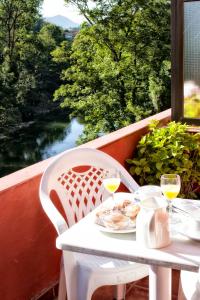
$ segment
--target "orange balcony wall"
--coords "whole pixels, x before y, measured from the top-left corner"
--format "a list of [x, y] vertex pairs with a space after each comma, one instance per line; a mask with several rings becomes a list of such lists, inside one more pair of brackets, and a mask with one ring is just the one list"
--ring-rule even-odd
[[[52, 159], [51, 158], [31, 166], [4, 177], [0, 179], [0, 213], [1, 211], [0, 223], [0, 299], [9, 300], [28, 300], [36, 297], [55, 284], [58, 280], [59, 275], [60, 251], [55, 248], [56, 233], [53, 227], [43, 211], [41, 207], [38, 195], [39, 184], [42, 173]], [[164, 124], [170, 120], [171, 112], [172, 111], [168, 110], [148, 118], [83, 145], [80, 147], [88, 147], [97, 148], [111, 155], [121, 163], [124, 164], [126, 158], [131, 157], [134, 149], [139, 139], [147, 130], [150, 119], [160, 120]]]

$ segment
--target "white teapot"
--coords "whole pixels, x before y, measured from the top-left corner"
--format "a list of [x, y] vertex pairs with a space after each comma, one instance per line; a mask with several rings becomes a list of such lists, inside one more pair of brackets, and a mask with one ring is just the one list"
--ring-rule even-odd
[[141, 208], [136, 220], [136, 238], [137, 242], [143, 246], [150, 248], [161, 248], [166, 246], [170, 244], [171, 240], [170, 241], [169, 224], [169, 219], [168, 214], [166, 209], [167, 207], [167, 201], [160, 197], [150, 197], [140, 202], [140, 206]]
[[134, 195], [135, 197], [135, 198], [141, 201], [151, 197], [157, 196], [158, 197], [162, 197], [162, 192], [160, 186], [152, 185], [145, 185], [140, 187], [135, 191]]

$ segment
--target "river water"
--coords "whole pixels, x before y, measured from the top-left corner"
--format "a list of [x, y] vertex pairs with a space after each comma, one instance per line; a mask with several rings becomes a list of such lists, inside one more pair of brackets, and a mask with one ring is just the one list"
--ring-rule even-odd
[[77, 140], [83, 131], [84, 125], [76, 118], [66, 121], [66, 115], [54, 114], [49, 114], [27, 127], [11, 133], [4, 139], [0, 141], [0, 177], [1, 177], [35, 163], [55, 155], [65, 150], [75, 147]]

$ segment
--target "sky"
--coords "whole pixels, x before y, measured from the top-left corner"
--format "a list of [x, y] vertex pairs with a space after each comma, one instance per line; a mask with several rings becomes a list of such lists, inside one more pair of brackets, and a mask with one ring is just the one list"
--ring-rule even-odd
[[71, 5], [64, 5], [64, 0], [44, 0], [43, 2], [42, 9], [41, 14], [42, 12], [43, 17], [49, 17], [57, 15], [61, 15], [64, 16], [77, 23], [80, 23], [84, 21], [84, 17], [81, 16], [76, 8], [77, 7], [75, 7]]

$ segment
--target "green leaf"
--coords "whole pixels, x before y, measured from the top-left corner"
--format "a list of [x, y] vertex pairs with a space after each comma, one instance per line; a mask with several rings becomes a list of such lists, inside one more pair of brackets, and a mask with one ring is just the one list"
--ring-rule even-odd
[[126, 162], [130, 164], [134, 163], [133, 162], [133, 160], [131, 159], [126, 159]]
[[161, 170], [163, 163], [161, 162], [157, 162], [156, 164], [156, 168], [159, 170]]
[[133, 176], [135, 173], [135, 167], [131, 167], [129, 170], [129, 171]]
[[145, 166], [143, 170], [144, 172], [148, 173], [152, 170], [147, 166]]
[[142, 170], [142, 168], [138, 167], [135, 168], [135, 173], [138, 175], [140, 175]]

